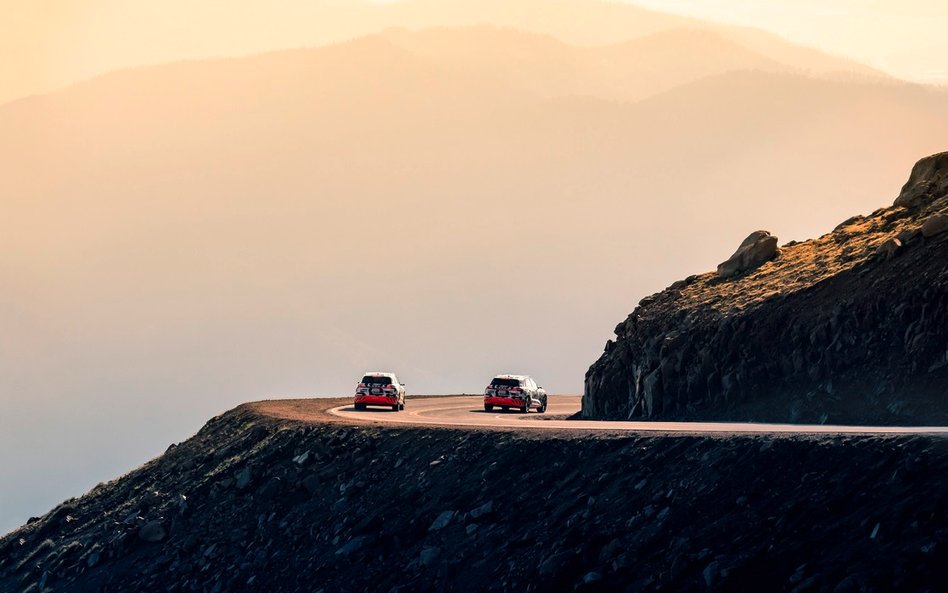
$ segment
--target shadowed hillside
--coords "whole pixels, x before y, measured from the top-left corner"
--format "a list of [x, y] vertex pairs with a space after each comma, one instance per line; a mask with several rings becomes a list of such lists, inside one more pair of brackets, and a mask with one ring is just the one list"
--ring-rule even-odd
[[282, 420], [269, 403], [258, 401], [214, 418], [196, 435], [143, 466], [60, 505], [0, 539], [0, 592], [240, 591], [278, 593], [409, 591], [533, 591], [600, 593], [615, 591], [721, 592], [934, 591], [946, 577], [948, 441], [937, 436], [706, 436], [618, 436], [362, 426]]

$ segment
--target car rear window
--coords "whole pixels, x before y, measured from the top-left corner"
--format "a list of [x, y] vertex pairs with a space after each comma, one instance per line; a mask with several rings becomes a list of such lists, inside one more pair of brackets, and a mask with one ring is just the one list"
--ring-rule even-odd
[[375, 376], [364, 376], [361, 382], [364, 384], [381, 385], [391, 385], [391, 380], [389, 377]]
[[492, 386], [501, 387], [520, 387], [520, 381], [516, 379], [502, 378], [494, 378], [491, 383]]

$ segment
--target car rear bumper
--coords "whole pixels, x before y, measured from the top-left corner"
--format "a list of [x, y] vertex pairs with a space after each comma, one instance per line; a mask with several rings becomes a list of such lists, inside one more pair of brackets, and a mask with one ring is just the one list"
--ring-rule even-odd
[[513, 407], [522, 407], [528, 400], [517, 399], [508, 397], [484, 396], [484, 405], [502, 406]]
[[375, 405], [384, 405], [389, 406], [398, 404], [398, 400], [397, 396], [367, 395], [360, 395], [355, 397], [354, 404]]

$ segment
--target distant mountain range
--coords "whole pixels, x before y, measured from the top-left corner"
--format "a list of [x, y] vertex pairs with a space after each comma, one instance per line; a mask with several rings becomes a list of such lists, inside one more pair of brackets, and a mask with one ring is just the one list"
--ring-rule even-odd
[[544, 97], [577, 95], [628, 101], [646, 98], [705, 77], [741, 70], [883, 81], [886, 76], [861, 65], [787, 43], [775, 37], [738, 30], [730, 38], [716, 27], [670, 29], [620, 43], [580, 48], [563, 43], [550, 36], [481, 26], [477, 27], [431, 29], [413, 32], [403, 29], [386, 30], [381, 36], [415, 56], [450, 69], [469, 68], [478, 75]]

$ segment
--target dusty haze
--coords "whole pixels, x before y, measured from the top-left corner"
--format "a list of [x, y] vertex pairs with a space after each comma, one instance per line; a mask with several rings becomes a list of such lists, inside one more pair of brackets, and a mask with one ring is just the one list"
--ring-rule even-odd
[[[948, 133], [948, 92], [900, 81], [866, 66], [789, 44], [766, 33], [713, 26], [625, 7], [568, 2], [529, 32], [502, 26], [465, 26], [462, 10], [451, 27], [413, 28], [411, 19], [374, 16], [353, 22], [372, 33], [333, 45], [223, 60], [183, 62], [116, 72], [52, 93], [0, 106], [0, 274], [0, 375], [4, 413], [0, 420], [0, 531], [153, 455], [196, 429], [207, 417], [240, 401], [266, 397], [347, 394], [366, 368], [395, 369], [413, 392], [478, 392], [496, 371], [528, 372], [553, 393], [575, 393], [614, 325], [638, 299], [683, 276], [714, 268], [751, 229], [768, 228], [784, 241], [804, 238], [892, 200], [916, 158], [943, 149]], [[499, 25], [511, 25], [513, 8], [496, 13]]]

